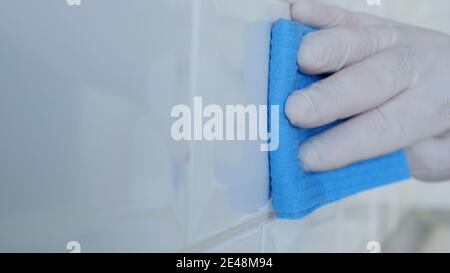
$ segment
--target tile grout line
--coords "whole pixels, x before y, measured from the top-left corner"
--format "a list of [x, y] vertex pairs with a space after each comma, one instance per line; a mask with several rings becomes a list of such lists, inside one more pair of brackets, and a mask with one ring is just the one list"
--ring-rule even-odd
[[[263, 253], [264, 251], [264, 233], [263, 224], [265, 223], [260, 223], [259, 226], [259, 243], [258, 247], [259, 253]], [[274, 218], [271, 220], [274, 221]]]
[[[180, 251], [187, 252], [199, 252], [204, 251], [211, 247], [216, 246], [234, 237], [244, 233], [256, 227], [262, 228], [262, 224], [274, 221], [275, 219], [275, 215], [273, 211], [269, 211], [264, 213], [253, 218], [243, 222], [222, 232], [212, 236]], [[261, 243], [259, 248], [261, 249]]]

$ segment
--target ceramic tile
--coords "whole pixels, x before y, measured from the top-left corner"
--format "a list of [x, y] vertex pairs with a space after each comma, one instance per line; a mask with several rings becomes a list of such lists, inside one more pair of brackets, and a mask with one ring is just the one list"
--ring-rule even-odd
[[[216, 1], [197, 1], [198, 26], [198, 53], [193, 52], [199, 57], [196, 61], [197, 71], [191, 96], [201, 96], [204, 104], [217, 104], [223, 108], [228, 104], [232, 105], [267, 104], [268, 59], [270, 40], [270, 23], [277, 18], [289, 16], [288, 5], [279, 1], [254, 0], [240, 1], [218, 0]], [[239, 141], [205, 142], [192, 143], [192, 167], [191, 185], [189, 191], [189, 242], [193, 244], [228, 228], [236, 225], [254, 216], [268, 204], [269, 189], [268, 172], [268, 154], [260, 151], [260, 141]]]
[[[90, 250], [113, 246], [112, 250], [129, 249], [167, 250], [182, 248], [185, 236], [185, 211], [184, 196], [188, 170], [189, 150], [187, 144], [174, 144], [170, 136], [170, 110], [173, 104], [187, 101], [187, 94], [183, 91], [189, 80], [189, 47], [178, 47], [190, 42], [189, 31], [190, 19], [185, 11], [190, 6], [184, 1], [84, 1], [80, 7], [69, 6], [63, 1], [42, 1], [36, 2], [2, 1], [0, 5], [0, 32], [5, 42], [1, 42], [0, 87], [2, 93], [0, 103], [2, 122], [2, 131], [0, 163], [0, 227], [0, 249], [15, 250], [66, 251], [65, 244], [72, 240], [80, 240]], [[119, 245], [112, 234], [123, 236]], [[122, 223], [129, 218], [129, 224]]]

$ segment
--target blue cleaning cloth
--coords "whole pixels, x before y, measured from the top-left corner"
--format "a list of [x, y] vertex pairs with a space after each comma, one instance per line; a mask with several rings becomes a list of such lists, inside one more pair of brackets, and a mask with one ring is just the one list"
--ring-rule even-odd
[[289, 122], [284, 113], [284, 106], [288, 95], [294, 91], [304, 88], [322, 78], [317, 76], [308, 76], [299, 72], [296, 61], [298, 49], [304, 35], [315, 30], [292, 21], [280, 19], [272, 27], [269, 82], [269, 105], [279, 105], [279, 146], [277, 150], [270, 152], [270, 170], [272, 205], [278, 218], [297, 219], [306, 216], [321, 206], [359, 192], [390, 183], [411, 178], [405, 155], [403, 150], [373, 159], [357, 163], [347, 167], [333, 171], [318, 173], [307, 173], [302, 170], [298, 157], [298, 148], [300, 144], [309, 138], [339, 123], [340, 122], [314, 129], [301, 129], [293, 127]]

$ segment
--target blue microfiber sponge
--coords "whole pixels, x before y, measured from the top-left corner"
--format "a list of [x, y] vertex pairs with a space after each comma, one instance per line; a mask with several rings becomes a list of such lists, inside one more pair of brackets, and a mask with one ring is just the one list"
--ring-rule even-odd
[[279, 146], [277, 150], [270, 152], [270, 171], [272, 204], [278, 218], [297, 219], [306, 216], [321, 206], [359, 192], [390, 183], [411, 178], [405, 155], [403, 150], [373, 159], [357, 163], [341, 169], [320, 173], [307, 173], [302, 170], [298, 157], [298, 148], [300, 144], [312, 136], [338, 124], [339, 122], [319, 128], [311, 129], [299, 129], [292, 126], [284, 115], [284, 106], [288, 95], [294, 91], [305, 87], [322, 78], [317, 76], [308, 76], [299, 72], [296, 61], [298, 49], [304, 35], [315, 30], [292, 21], [280, 19], [272, 26], [272, 34], [270, 60], [269, 91], [269, 105], [279, 105]]

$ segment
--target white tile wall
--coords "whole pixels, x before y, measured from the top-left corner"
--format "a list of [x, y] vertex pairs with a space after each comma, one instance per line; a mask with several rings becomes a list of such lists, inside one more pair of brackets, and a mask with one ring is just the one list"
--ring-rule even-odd
[[[267, 154], [261, 153], [257, 142], [209, 143], [205, 142], [175, 143], [170, 136], [170, 109], [176, 104], [192, 104], [193, 96], [202, 96], [205, 104], [257, 104], [266, 102], [268, 54], [270, 23], [276, 19], [289, 17], [288, 5], [281, 0], [110, 0], [82, 1], [82, 7], [68, 7], [64, 1], [44, 0], [40, 1], [9, 0], [0, 2], [0, 86], [1, 92], [0, 107], [2, 132], [0, 146], [0, 250], [28, 250], [65, 251], [67, 241], [79, 240], [84, 251], [174, 251], [178, 250], [256, 252], [352, 251], [365, 252], [367, 242], [377, 240], [381, 242], [398, 227], [400, 217], [407, 209], [416, 206], [449, 207], [444, 188], [415, 183], [407, 183], [365, 193], [325, 207], [301, 221], [281, 221], [272, 219], [268, 202]], [[433, 0], [433, 5], [424, 0], [382, 0], [381, 7], [369, 7], [365, 0], [325, 0], [345, 7], [386, 16], [450, 32], [449, 1]]]

